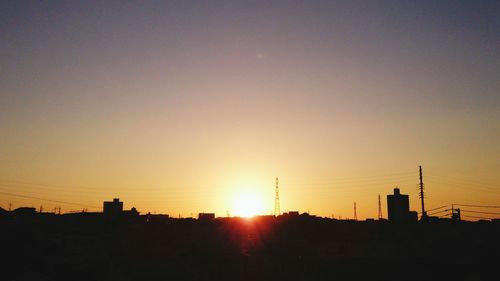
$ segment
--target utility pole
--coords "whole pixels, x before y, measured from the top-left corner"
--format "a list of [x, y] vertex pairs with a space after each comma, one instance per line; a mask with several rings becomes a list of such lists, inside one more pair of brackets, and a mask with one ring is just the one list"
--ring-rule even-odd
[[42, 213], [43, 209], [43, 206], [41, 204], [39, 211], [39, 213]]
[[378, 220], [384, 219], [383, 218], [381, 204], [381, 198], [379, 193], [378, 198]]
[[424, 190], [423, 177], [422, 166], [419, 166], [419, 174], [420, 182], [419, 186], [420, 186], [419, 196], [421, 200], [421, 205], [422, 211], [421, 220], [425, 220], [427, 219], [427, 215], [425, 210], [424, 201]]
[[356, 202], [354, 202], [354, 220], [357, 220], [357, 215]]
[[280, 214], [280, 209], [279, 192], [279, 184], [278, 177], [276, 177], [275, 182], [275, 207], [274, 214], [275, 216], [279, 216]]
[[454, 208], [454, 204], [452, 204], [452, 209], [451, 207], [452, 215], [451, 219], [456, 221], [460, 221], [461, 219], [461, 217], [460, 208]]
[[12, 203], [9, 203], [9, 213], [12, 209]]

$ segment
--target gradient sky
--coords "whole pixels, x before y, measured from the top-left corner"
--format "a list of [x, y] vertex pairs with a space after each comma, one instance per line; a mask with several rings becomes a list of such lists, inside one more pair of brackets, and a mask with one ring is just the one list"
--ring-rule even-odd
[[385, 196], [396, 186], [410, 196], [412, 210], [420, 210], [417, 193], [418, 165], [423, 165], [428, 208], [454, 203], [500, 204], [500, 6], [498, 1], [83, 1], [1, 1], [0, 10], [0, 207], [43, 206], [46, 210], [60, 205], [65, 212], [83, 207], [25, 197], [35, 197], [85, 205], [90, 210], [99, 210], [103, 200], [120, 197], [128, 208], [135, 206], [141, 211], [187, 216], [201, 212], [214, 212], [219, 216], [234, 213], [238, 195], [252, 193], [262, 200], [262, 213], [271, 213], [274, 207], [274, 177], [280, 177], [281, 211], [296, 210], [326, 216], [353, 217], [352, 204], [357, 201], [358, 218], [377, 217], [377, 194], [383, 195], [383, 210], [386, 217]]

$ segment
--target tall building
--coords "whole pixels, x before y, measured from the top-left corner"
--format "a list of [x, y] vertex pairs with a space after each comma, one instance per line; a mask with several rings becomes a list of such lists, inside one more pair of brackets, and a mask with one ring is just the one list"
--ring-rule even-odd
[[394, 188], [394, 194], [391, 195], [387, 195], [387, 199], [388, 217], [389, 221], [400, 222], [417, 221], [417, 212], [413, 211], [410, 211], [409, 204], [409, 196], [400, 193], [400, 188]]
[[123, 212], [123, 202], [119, 201], [119, 198], [114, 198], [113, 201], [104, 201], [103, 206], [103, 212], [105, 216], [112, 217], [120, 216]]

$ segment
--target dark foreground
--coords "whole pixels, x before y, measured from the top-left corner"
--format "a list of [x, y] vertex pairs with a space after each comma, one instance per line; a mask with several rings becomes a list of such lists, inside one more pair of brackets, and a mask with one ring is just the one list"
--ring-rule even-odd
[[28, 218], [0, 217], [0, 235], [3, 260], [1, 274], [1, 280], [245, 280], [500, 280], [500, 223], [443, 221], [397, 225], [386, 222], [367, 222], [339, 221], [303, 216], [290, 218], [220, 219], [213, 221], [200, 221], [189, 219], [164, 219], [146, 222], [144, 217], [126, 220], [109, 220], [100, 216], [90, 215], [37, 216]]

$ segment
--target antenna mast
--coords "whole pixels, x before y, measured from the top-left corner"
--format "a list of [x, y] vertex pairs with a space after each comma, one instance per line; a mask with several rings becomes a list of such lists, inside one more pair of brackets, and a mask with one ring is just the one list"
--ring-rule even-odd
[[354, 220], [357, 220], [357, 213], [356, 206], [356, 202], [354, 202]]
[[381, 204], [381, 198], [379, 193], [378, 198], [378, 219], [381, 220], [383, 218]]
[[421, 200], [421, 205], [422, 211], [421, 220], [423, 220], [427, 219], [427, 215], [425, 210], [424, 201], [424, 190], [423, 177], [422, 166], [419, 166], [419, 176], [420, 182], [419, 186], [420, 186], [419, 196]]
[[274, 214], [275, 216], [279, 216], [280, 214], [280, 210], [279, 193], [279, 184], [278, 177], [276, 177], [275, 182], [275, 205]]

